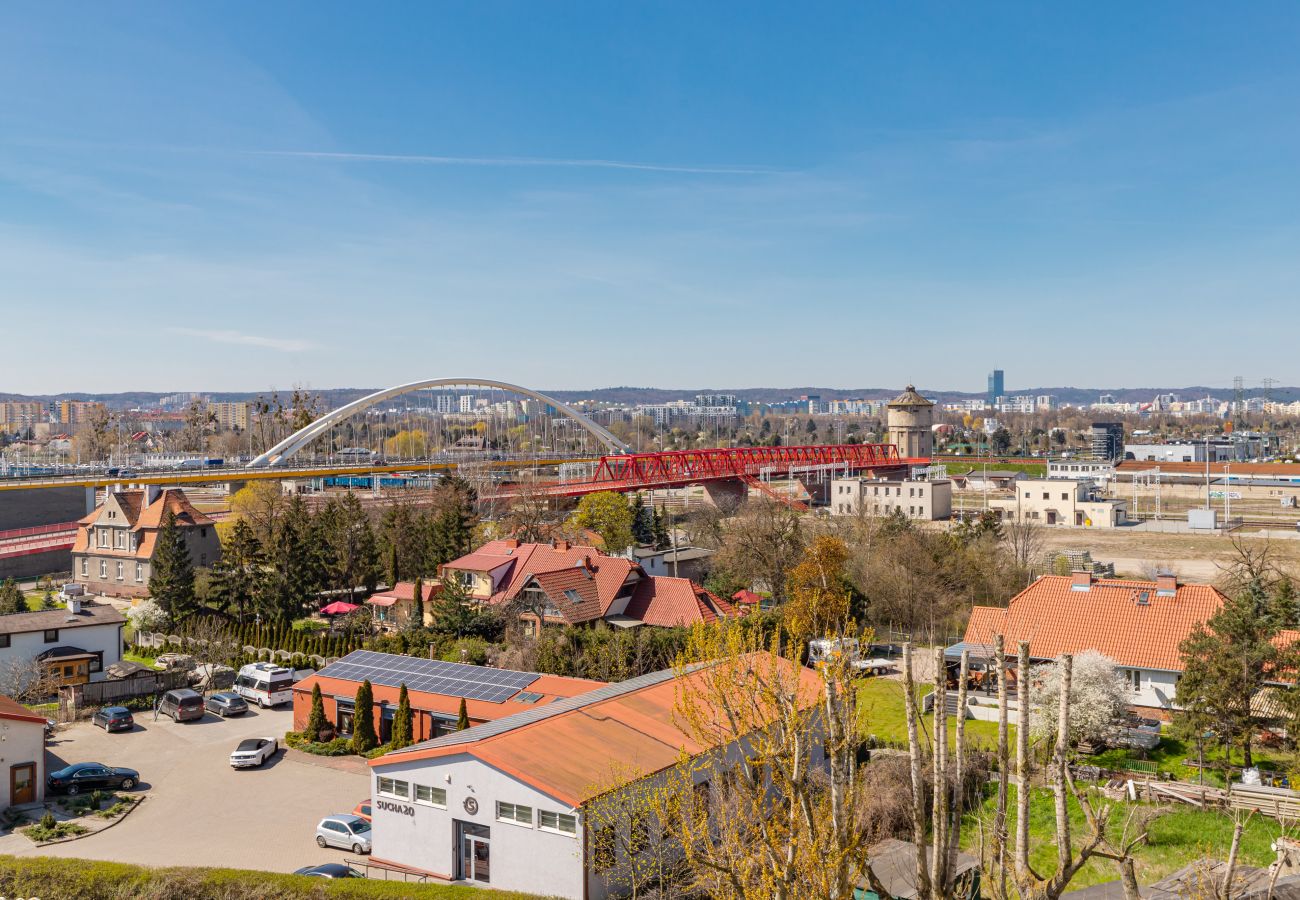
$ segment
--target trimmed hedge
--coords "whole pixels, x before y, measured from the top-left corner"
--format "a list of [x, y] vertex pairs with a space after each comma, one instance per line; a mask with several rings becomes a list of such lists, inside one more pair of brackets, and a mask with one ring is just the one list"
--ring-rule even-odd
[[[236, 898], [257, 898], [261, 900], [325, 900], [329, 898], [411, 898], [415, 900], [482, 900], [487, 894], [480, 888], [373, 880], [333, 880], [245, 870], [210, 868], [150, 868], [119, 863], [72, 859], [0, 857], [0, 896], [37, 897], [48, 900], [229, 900]], [[537, 900], [537, 895], [492, 891], [490, 900]]]

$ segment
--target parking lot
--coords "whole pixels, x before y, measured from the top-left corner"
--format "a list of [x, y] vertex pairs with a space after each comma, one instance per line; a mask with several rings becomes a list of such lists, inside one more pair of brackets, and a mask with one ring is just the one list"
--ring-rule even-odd
[[259, 769], [233, 770], [227, 757], [242, 738], [270, 736], [281, 741], [292, 720], [290, 710], [251, 710], [244, 715], [223, 720], [209, 713], [202, 720], [180, 723], [138, 712], [134, 731], [108, 734], [86, 722], [64, 727], [47, 745], [47, 772], [73, 762], [92, 761], [139, 770], [144, 803], [119, 824], [103, 832], [63, 844], [38, 847], [19, 833], [0, 835], [0, 854], [82, 857], [152, 865], [224, 866], [283, 872], [322, 862], [357, 860], [345, 851], [318, 848], [314, 841], [316, 823], [326, 814], [350, 812], [357, 802], [369, 796], [369, 781], [355, 758], [343, 763], [287, 759], [283, 750]]

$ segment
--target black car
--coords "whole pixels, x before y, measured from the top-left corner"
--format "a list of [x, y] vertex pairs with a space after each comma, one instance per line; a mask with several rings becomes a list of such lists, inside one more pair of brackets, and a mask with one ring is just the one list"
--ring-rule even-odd
[[99, 709], [92, 718], [92, 724], [104, 728], [106, 732], [121, 731], [131, 731], [134, 726], [134, 720], [131, 711], [125, 707], [116, 706]]
[[85, 791], [107, 788], [133, 789], [139, 783], [139, 773], [132, 769], [107, 766], [99, 763], [88, 762], [74, 764], [50, 773], [47, 777], [47, 792], [75, 795]]
[[205, 702], [205, 709], [223, 718], [236, 715], [240, 715], [248, 711], [248, 706], [243, 697], [233, 692], [219, 692], [210, 696]]
[[365, 877], [358, 871], [344, 864], [336, 863], [329, 863], [320, 865], [304, 867], [297, 870], [292, 874], [332, 878], [361, 878]]

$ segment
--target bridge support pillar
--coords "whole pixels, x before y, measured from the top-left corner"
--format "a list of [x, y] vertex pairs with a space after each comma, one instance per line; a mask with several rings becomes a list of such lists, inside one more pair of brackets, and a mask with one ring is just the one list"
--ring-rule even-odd
[[89, 514], [95, 511], [96, 503], [97, 489], [94, 487], [85, 487], [85, 514]]
[[829, 502], [830, 486], [829, 480], [824, 478], [820, 479], [804, 477], [800, 477], [796, 479], [804, 488], [808, 494], [812, 505], [825, 505]]
[[745, 484], [735, 479], [704, 482], [703, 486], [705, 495], [711, 504], [724, 509], [733, 509], [738, 506], [746, 499], [748, 490]]

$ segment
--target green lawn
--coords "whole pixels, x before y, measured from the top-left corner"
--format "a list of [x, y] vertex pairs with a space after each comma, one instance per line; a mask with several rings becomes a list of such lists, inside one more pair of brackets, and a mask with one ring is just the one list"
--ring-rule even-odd
[[[862, 732], [890, 745], [906, 745], [907, 737], [903, 681], [895, 679], [874, 677], [861, 680], [859, 688], [859, 716]], [[965, 726], [968, 743], [973, 747], [996, 748], [997, 723], [968, 719]], [[915, 685], [918, 699], [932, 689], [929, 685]], [[923, 719], [925, 733], [930, 733], [933, 718], [926, 715]], [[955, 733], [956, 719], [950, 719], [948, 725], [950, 737]], [[1010, 730], [1009, 740], [1014, 741], [1014, 725]]]
[[151, 668], [155, 665], [156, 656], [150, 655], [142, 651], [150, 648], [142, 648], [126, 652], [121, 657], [125, 661], [132, 661], [146, 666]]
[[[1197, 783], [1201, 770], [1184, 764], [1185, 760], [1197, 761], [1196, 746], [1165, 734], [1155, 750], [1143, 753], [1112, 749], [1087, 759], [1088, 763], [1112, 769], [1122, 769], [1125, 758], [1142, 759], [1155, 763], [1159, 772], [1168, 774], [1178, 781]], [[1263, 770], [1290, 774], [1293, 782], [1297, 781], [1294, 757], [1284, 752], [1255, 747], [1253, 751], [1253, 764]], [[1206, 745], [1204, 752], [1204, 761], [1207, 767], [1221, 765], [1224, 758], [1222, 748]], [[1219, 769], [1207, 768], [1203, 772], [1205, 785], [1224, 786], [1224, 780]], [[1239, 769], [1245, 760], [1239, 748], [1232, 753], [1231, 765]]]
[[[1150, 884], [1202, 857], [1226, 858], [1231, 841], [1233, 824], [1231, 818], [1221, 812], [1203, 811], [1190, 807], [1153, 807], [1141, 804], [1142, 811], [1155, 817], [1146, 824], [1150, 842], [1135, 852], [1136, 874], [1140, 884]], [[1056, 843], [1052, 793], [1045, 789], [1034, 789], [1030, 805], [1030, 863], [1041, 876], [1055, 869]], [[1240, 858], [1244, 865], [1266, 866], [1275, 859], [1269, 845], [1282, 831], [1280, 824], [1271, 818], [1256, 815], [1243, 833]], [[1085, 866], [1071, 883], [1071, 890], [1118, 879], [1118, 869], [1112, 861], [1094, 859]], [[977, 814], [967, 816], [963, 826], [962, 845], [978, 853], [981, 820], [988, 827], [995, 810], [995, 796], [991, 793]], [[1088, 835], [1081, 809], [1071, 800], [1071, 835], [1076, 847]], [[1014, 840], [1016, 787], [1010, 786], [1008, 829]], [[1111, 819], [1121, 828], [1133, 804], [1122, 803]]]
[[40, 611], [46, 609], [44, 602], [44, 592], [36, 591], [34, 592], [26, 592], [25, 597], [29, 611]]

